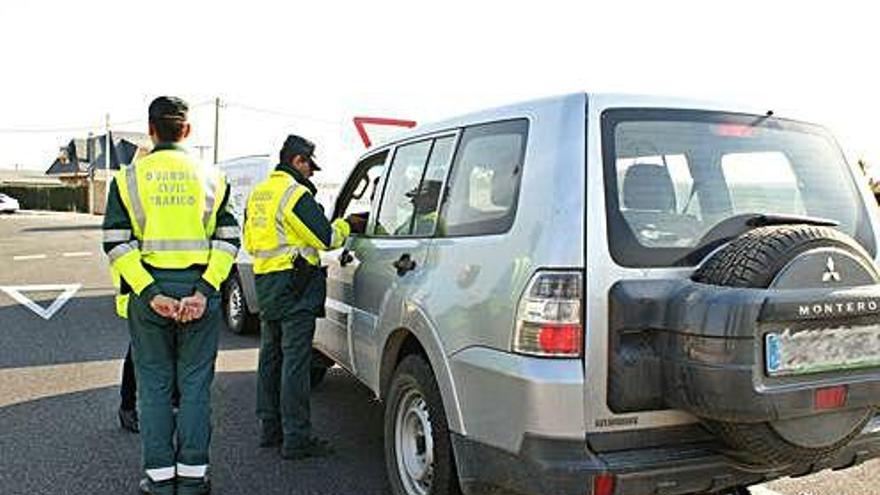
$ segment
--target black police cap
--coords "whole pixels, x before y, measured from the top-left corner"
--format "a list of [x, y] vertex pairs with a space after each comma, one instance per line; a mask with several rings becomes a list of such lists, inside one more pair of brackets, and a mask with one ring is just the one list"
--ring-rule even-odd
[[315, 161], [315, 144], [311, 141], [298, 135], [290, 134], [286, 139], [282, 147], [282, 150], [287, 152], [289, 156], [301, 155], [308, 159], [313, 170], [319, 171], [321, 169]]
[[187, 103], [183, 99], [172, 96], [160, 96], [152, 101], [149, 107], [149, 120], [153, 121], [162, 119], [177, 120], [187, 120], [187, 116], [189, 108]]

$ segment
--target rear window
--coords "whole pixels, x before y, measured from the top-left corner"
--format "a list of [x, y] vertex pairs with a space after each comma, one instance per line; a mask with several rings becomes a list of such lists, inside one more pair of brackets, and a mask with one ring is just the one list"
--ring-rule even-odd
[[518, 197], [528, 130], [528, 120], [520, 119], [473, 126], [464, 129], [454, 160], [442, 218], [444, 224], [443, 235], [450, 236], [483, 235], [503, 233], [509, 230], [513, 222]]
[[609, 240], [613, 259], [622, 266], [693, 266], [720, 243], [718, 232], [751, 215], [760, 214], [808, 216], [838, 221], [840, 230], [854, 237], [872, 253], [875, 248], [865, 209], [839, 148], [827, 132], [816, 126], [764, 116], [664, 109], [607, 110], [603, 115], [602, 124]]

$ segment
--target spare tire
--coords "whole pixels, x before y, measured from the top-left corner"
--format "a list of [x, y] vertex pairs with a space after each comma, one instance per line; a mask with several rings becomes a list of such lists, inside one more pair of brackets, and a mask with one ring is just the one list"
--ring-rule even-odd
[[[702, 283], [732, 287], [778, 289], [826, 287], [829, 282], [842, 287], [877, 284], [880, 277], [870, 257], [856, 241], [832, 228], [808, 225], [786, 225], [757, 228], [739, 237], [710, 257], [694, 274], [693, 280]], [[770, 465], [783, 465], [814, 462], [833, 453], [847, 444], [861, 432], [874, 413], [873, 408], [865, 407], [757, 423], [738, 423], [703, 418], [703, 423], [731, 448], [734, 455], [751, 464]]]

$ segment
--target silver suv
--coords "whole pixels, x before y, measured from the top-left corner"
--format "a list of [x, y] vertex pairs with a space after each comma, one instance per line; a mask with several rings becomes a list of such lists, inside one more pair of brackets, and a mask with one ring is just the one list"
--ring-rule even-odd
[[[676, 100], [581, 93], [509, 106], [417, 128], [396, 141], [370, 149], [357, 164], [338, 196], [332, 217], [361, 216], [365, 225], [342, 249], [324, 254], [328, 273], [327, 317], [318, 323], [313, 382], [334, 362], [353, 374], [385, 402], [385, 454], [390, 486], [396, 495], [472, 493], [639, 494], [744, 493], [744, 487], [773, 478], [848, 467], [880, 454], [880, 277], [876, 265], [880, 226], [870, 190], [823, 127], [738, 108]], [[246, 261], [233, 284], [256, 311]]]

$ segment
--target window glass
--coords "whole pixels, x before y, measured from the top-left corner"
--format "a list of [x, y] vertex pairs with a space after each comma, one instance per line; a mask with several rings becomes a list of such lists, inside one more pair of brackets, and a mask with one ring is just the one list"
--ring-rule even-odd
[[[699, 218], [699, 199], [696, 195], [693, 185], [694, 181], [691, 175], [687, 158], [685, 154], [675, 154], [673, 155], [652, 155], [629, 158], [618, 158], [617, 166], [618, 183], [622, 183], [631, 167], [638, 166], [652, 165], [664, 169], [672, 181], [674, 196], [674, 205], [676, 210], [683, 214], [689, 214]], [[660, 199], [650, 197], [661, 193], [659, 188], [647, 188], [642, 194], [646, 201], [653, 202]], [[624, 205], [623, 209], [627, 209], [622, 187], [618, 192], [620, 204]]]
[[615, 109], [604, 112], [602, 126], [609, 241], [613, 259], [623, 266], [694, 266], [720, 244], [751, 228], [749, 218], [760, 216], [806, 216], [837, 221], [839, 230], [856, 238], [871, 253], [875, 248], [865, 209], [840, 150], [827, 132], [818, 126], [765, 116], [669, 109]]
[[791, 163], [782, 152], [749, 152], [747, 153], [730, 153], [722, 156], [721, 165], [727, 185], [730, 190], [733, 210], [738, 213], [746, 213], [755, 211], [782, 212], [802, 215], [806, 214], [805, 208]]
[[414, 211], [413, 203], [410, 198], [419, 185], [431, 150], [432, 139], [398, 147], [394, 155], [378, 215], [374, 233], [378, 235], [409, 235]]
[[[414, 210], [412, 230], [412, 235], [419, 236], [430, 236], [434, 234], [438, 219], [437, 211], [439, 206], [443, 185], [446, 179], [454, 142], [454, 135], [435, 140], [424, 176], [420, 186], [417, 191], [413, 191], [409, 198], [412, 203]], [[438, 234], [442, 236], [446, 229], [441, 225]]]
[[383, 152], [367, 158], [356, 167], [361, 170], [357, 177], [350, 179], [350, 184], [346, 184], [346, 190], [351, 195], [347, 204], [341, 217], [354, 213], [361, 214], [369, 212], [373, 201], [378, 191], [382, 174], [384, 169], [384, 164], [387, 156], [387, 152]]
[[528, 127], [527, 120], [515, 120], [469, 127], [464, 130], [456, 157], [452, 166], [452, 173], [447, 200], [442, 217], [444, 236], [503, 233], [507, 231], [513, 222], [521, 177]]

